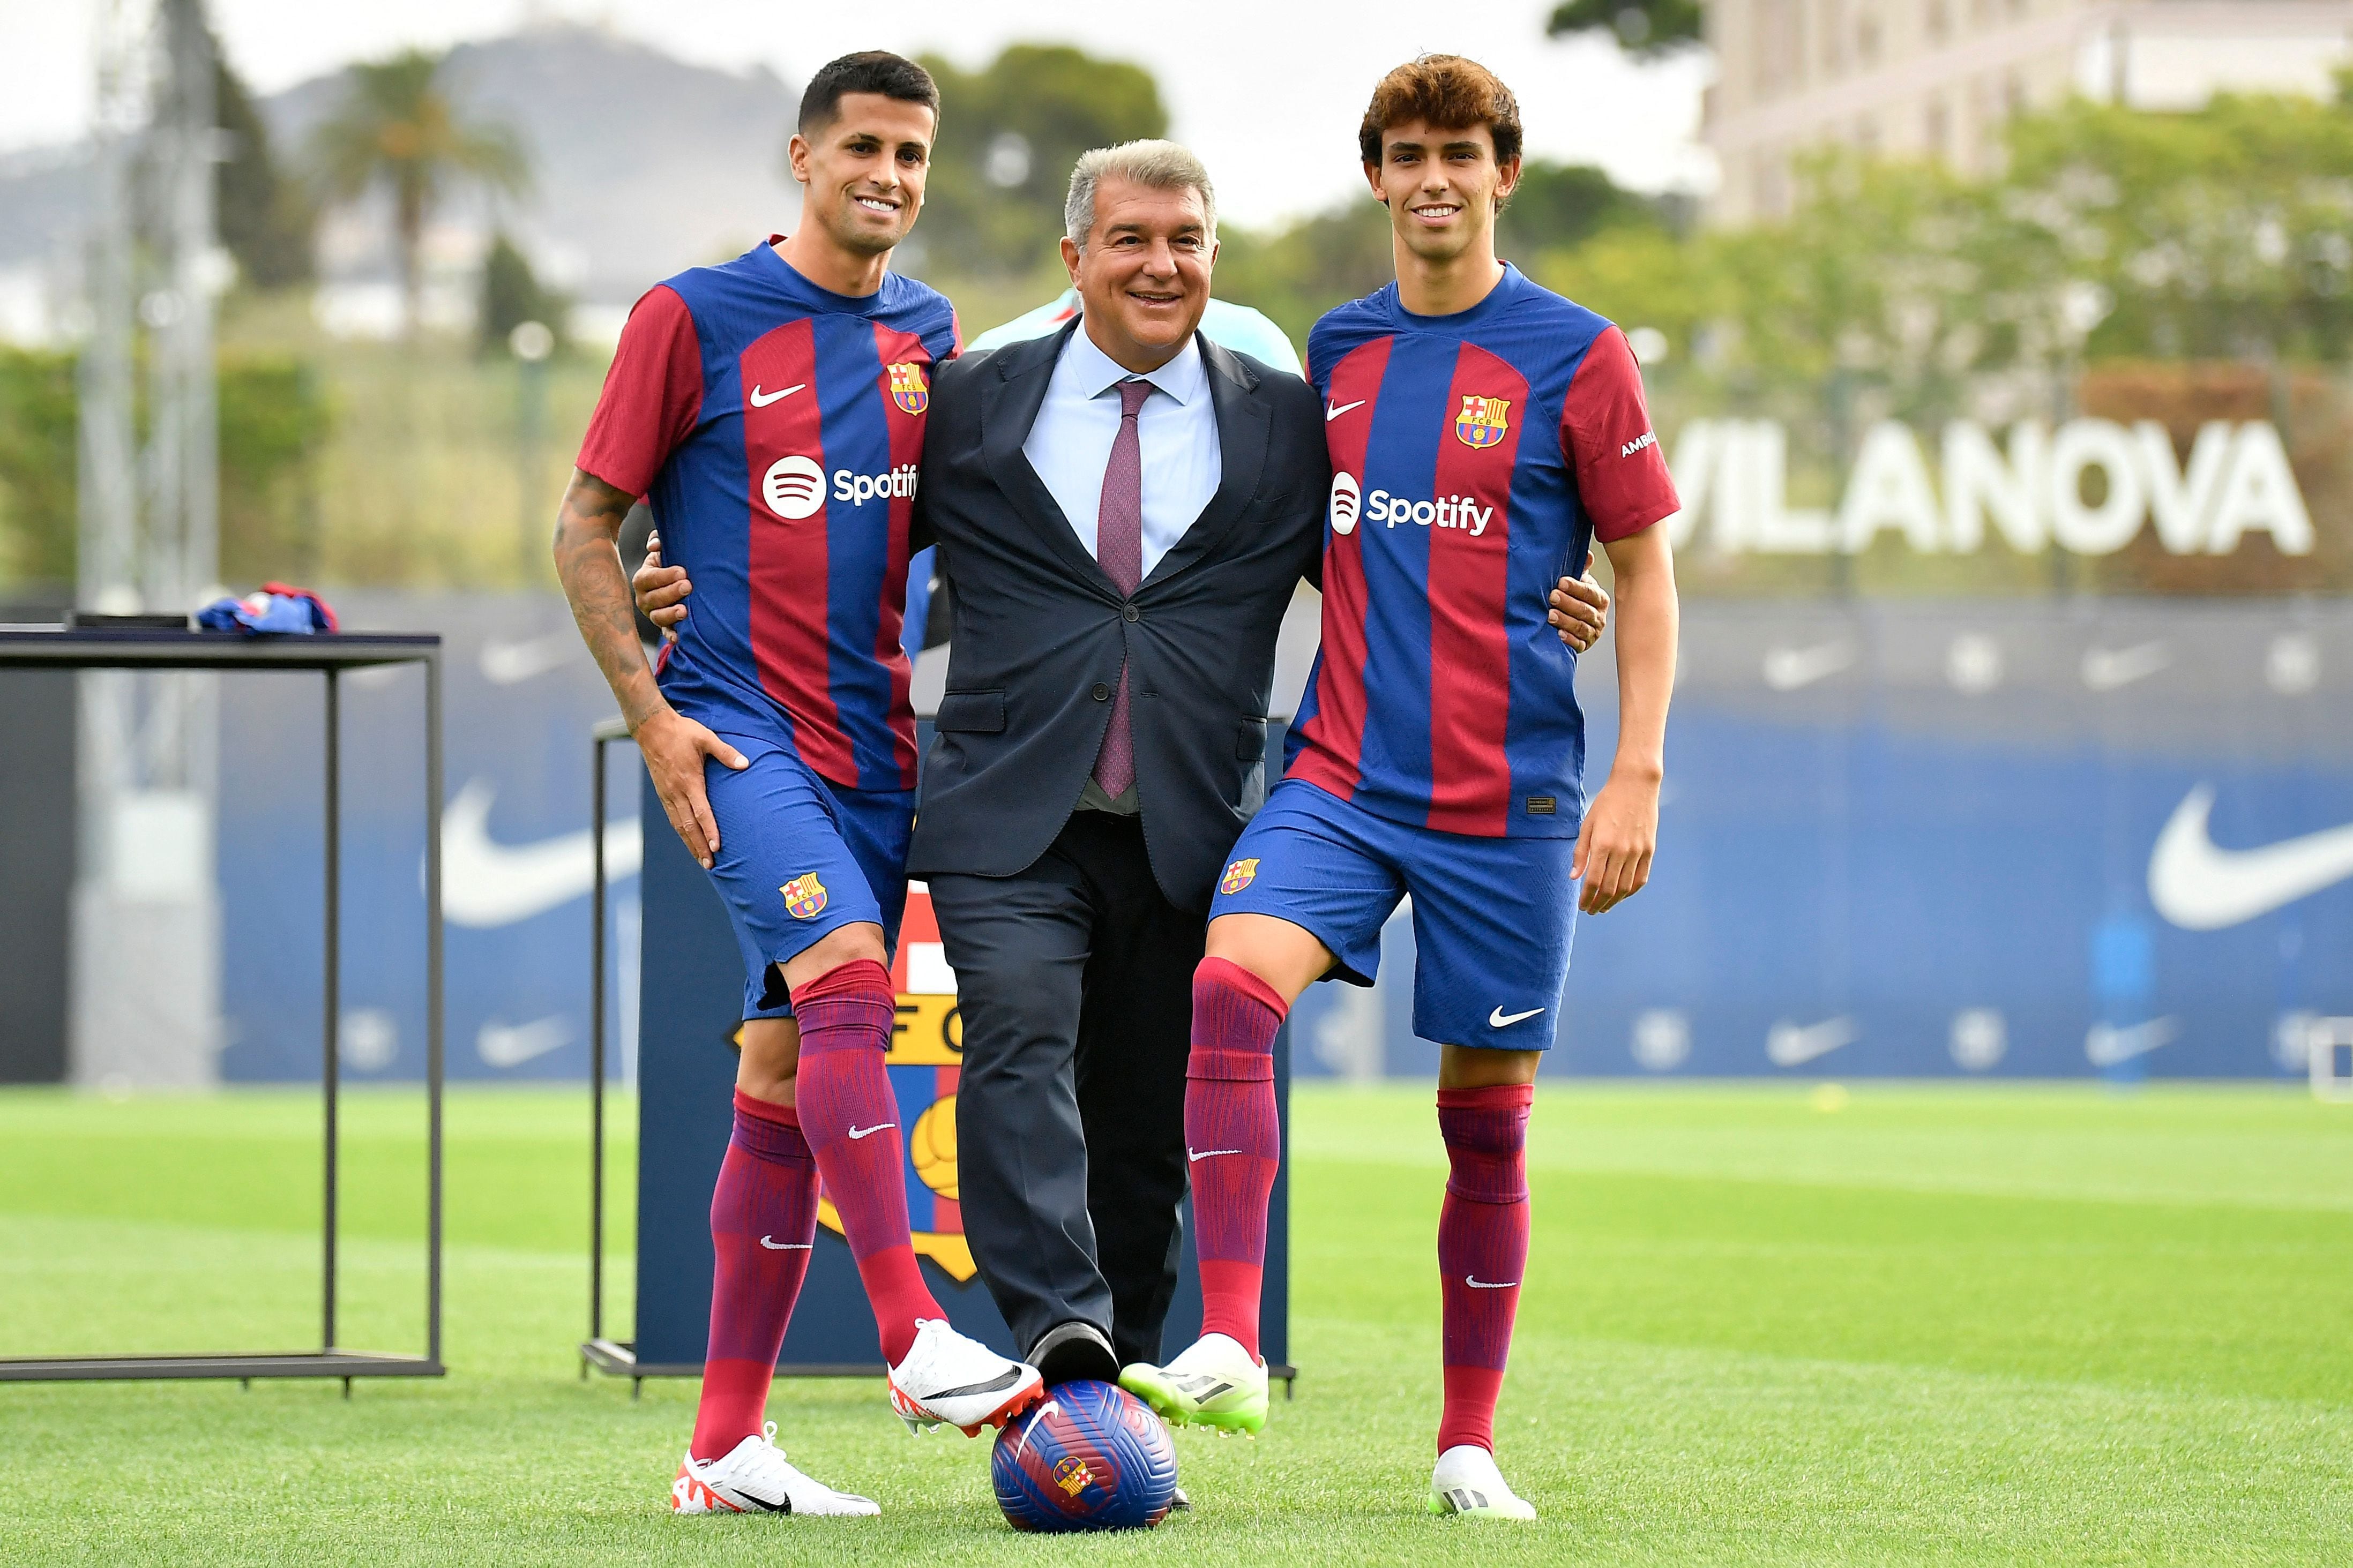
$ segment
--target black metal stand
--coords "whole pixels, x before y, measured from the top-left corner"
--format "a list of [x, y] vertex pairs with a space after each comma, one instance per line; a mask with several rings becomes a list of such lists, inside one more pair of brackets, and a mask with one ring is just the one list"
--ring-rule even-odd
[[[0, 631], [0, 668], [65, 669], [133, 668], [154, 670], [311, 670], [324, 677], [324, 965], [322, 1039], [323, 1176], [322, 1349], [316, 1352], [0, 1359], [0, 1382], [199, 1378], [324, 1377], [343, 1379], [346, 1397], [356, 1376], [441, 1376], [444, 1050], [440, 816], [442, 795], [440, 638], [433, 635], [326, 634], [305, 637], [260, 637], [177, 631]], [[336, 1347], [339, 1205], [340, 820], [340, 673], [348, 668], [421, 664], [425, 678], [427, 991], [428, 1143], [427, 1349], [422, 1357], [352, 1352]]]

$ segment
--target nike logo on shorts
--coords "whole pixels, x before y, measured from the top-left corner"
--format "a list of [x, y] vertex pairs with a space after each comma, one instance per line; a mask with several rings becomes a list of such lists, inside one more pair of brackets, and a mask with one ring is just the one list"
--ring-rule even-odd
[[1502, 1028], [1537, 1016], [1546, 1011], [1542, 1006], [1505, 1016], [1499, 1005], [1492, 1011], [1488, 1022], [1491, 1027]]

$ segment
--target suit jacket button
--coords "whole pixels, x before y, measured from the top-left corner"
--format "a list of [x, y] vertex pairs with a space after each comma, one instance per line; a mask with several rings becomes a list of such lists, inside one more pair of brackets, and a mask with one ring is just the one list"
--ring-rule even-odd
[[1108, 685], [1099, 682], [1092, 687], [1091, 694], [1093, 700], [1099, 702], [1110, 700], [1112, 693]]
[[1140, 621], [1141, 617], [1139, 610], [1134, 605], [1128, 605], [1123, 608], [1123, 619], [1131, 624]]

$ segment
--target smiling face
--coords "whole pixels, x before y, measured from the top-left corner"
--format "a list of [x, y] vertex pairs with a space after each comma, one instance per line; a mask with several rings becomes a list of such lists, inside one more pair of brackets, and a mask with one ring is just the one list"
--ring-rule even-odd
[[1383, 131], [1381, 162], [1365, 168], [1374, 192], [1388, 207], [1398, 242], [1426, 263], [1441, 264], [1492, 252], [1494, 215], [1519, 178], [1521, 160], [1498, 161], [1492, 133], [1485, 125], [1447, 129], [1411, 120]]
[[805, 187], [803, 220], [822, 229], [834, 245], [852, 256], [870, 258], [886, 254], [903, 239], [920, 213], [936, 123], [933, 110], [924, 105], [876, 93], [847, 93], [840, 98], [835, 118], [811, 137], [797, 133], [790, 141], [789, 154], [794, 175]]
[[1098, 347], [1125, 368], [1140, 372], [1155, 369], [1173, 357], [1196, 331], [1208, 301], [1217, 247], [1201, 193], [1190, 187], [1166, 189], [1145, 185], [1124, 177], [1106, 176], [1096, 189], [1093, 221], [1083, 251], [1066, 237], [1062, 246], [1065, 263], [1082, 297], [1086, 330]]

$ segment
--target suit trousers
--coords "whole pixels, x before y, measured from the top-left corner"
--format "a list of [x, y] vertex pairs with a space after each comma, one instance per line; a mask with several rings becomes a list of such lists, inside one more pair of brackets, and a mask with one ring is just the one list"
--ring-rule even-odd
[[1031, 866], [1009, 878], [934, 874], [928, 881], [947, 961], [956, 973], [964, 1045], [956, 1112], [963, 1225], [981, 1273], [1023, 1354], [1062, 1322], [1088, 1321], [1109, 1335], [1121, 1363], [1161, 1360], [1161, 1331], [1177, 1279], [1180, 1205], [1187, 1185], [1183, 1118], [1193, 973], [1204, 952], [1206, 916], [1167, 901], [1150, 867], [1140, 818], [1082, 809]]

